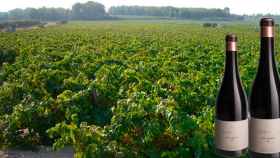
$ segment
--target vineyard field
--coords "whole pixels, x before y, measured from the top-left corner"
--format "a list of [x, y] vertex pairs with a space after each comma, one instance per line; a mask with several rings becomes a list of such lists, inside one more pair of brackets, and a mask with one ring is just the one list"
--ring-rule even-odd
[[[217, 93], [224, 71], [224, 38], [227, 33], [236, 33], [238, 37], [240, 77], [248, 95], [255, 75], [259, 56], [259, 43], [258, 24], [242, 24], [224, 23], [215, 28], [203, 27], [202, 23], [194, 23], [179, 21], [128, 21], [115, 21], [77, 22], [71, 22], [67, 24], [31, 30], [22, 30], [12, 33], [0, 33], [0, 147], [5, 148], [17, 147], [32, 148], [41, 145], [52, 146], [56, 149], [60, 149], [66, 146], [72, 146], [75, 151], [76, 158], [183, 158], [218, 158], [214, 153], [213, 138], [215, 103]], [[276, 47], [278, 53], [280, 48], [276, 38]], [[279, 52], [276, 58], [280, 62]]]

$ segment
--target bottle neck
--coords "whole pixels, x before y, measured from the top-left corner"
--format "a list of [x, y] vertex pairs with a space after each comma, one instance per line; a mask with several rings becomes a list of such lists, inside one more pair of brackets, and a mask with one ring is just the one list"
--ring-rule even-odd
[[272, 37], [262, 37], [261, 40], [261, 45], [260, 62], [260, 67], [266, 67], [270, 69], [271, 68], [275, 67], [274, 50], [274, 38]]
[[227, 51], [226, 54], [226, 58], [225, 73], [225, 77], [228, 78], [228, 77], [231, 78], [236, 78], [238, 75], [237, 60], [237, 52], [235, 51]]

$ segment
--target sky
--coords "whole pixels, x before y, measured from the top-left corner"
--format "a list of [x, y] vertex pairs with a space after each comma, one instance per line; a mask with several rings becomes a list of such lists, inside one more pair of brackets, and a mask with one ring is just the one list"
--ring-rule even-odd
[[[93, 0], [104, 4], [107, 9], [111, 6], [128, 5], [132, 5], [155, 6], [163, 6], [186, 7], [190, 7], [197, 8], [195, 7], [212, 8], [221, 8], [228, 7], [231, 9], [231, 13], [240, 14], [255, 14], [259, 13], [266, 14], [268, 13], [273, 14], [280, 14], [280, 0]], [[45, 6], [48, 7], [56, 7], [71, 8], [72, 5], [77, 2], [86, 2], [90, 0], [2, 0], [2, 3], [0, 3], [0, 11], [7, 11], [16, 8], [23, 8], [32, 7], [36, 8]]]

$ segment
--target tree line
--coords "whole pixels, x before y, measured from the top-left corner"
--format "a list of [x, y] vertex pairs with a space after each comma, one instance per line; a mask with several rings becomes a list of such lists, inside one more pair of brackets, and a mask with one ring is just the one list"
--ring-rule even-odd
[[0, 12], [0, 21], [15, 20], [31, 20], [46, 21], [50, 21], [71, 20], [93, 20], [106, 19], [111, 17], [106, 13], [104, 4], [99, 3], [90, 1], [86, 3], [77, 3], [72, 6], [72, 9], [56, 8], [48, 8], [44, 7], [36, 9], [37, 8], [33, 8], [19, 9], [19, 8], [11, 10], [7, 12]]
[[227, 7], [223, 9], [215, 9], [195, 8], [185, 8], [165, 7], [154, 7], [134, 6], [118, 6], [116, 7], [111, 7], [109, 10], [109, 14], [114, 15], [118, 15], [149, 16], [168, 17], [172, 18], [183, 19], [206, 20], [243, 20], [243, 16], [236, 15], [232, 14], [230, 14], [230, 9]]
[[0, 21], [15, 20], [30, 20], [47, 21], [70, 20], [90, 20], [111, 19], [120, 15], [137, 16], [147, 16], [164, 17], [180, 19], [206, 20], [243, 20], [244, 16], [237, 15], [231, 14], [229, 8], [219, 9], [192, 8], [186, 8], [164, 7], [155, 7], [133, 6], [122, 6], [112, 7], [106, 12], [104, 5], [100, 3], [90, 1], [86, 3], [77, 3], [73, 5], [71, 9], [57, 8], [45, 8], [47, 7], [39, 8], [14, 9], [7, 12], [0, 12]]

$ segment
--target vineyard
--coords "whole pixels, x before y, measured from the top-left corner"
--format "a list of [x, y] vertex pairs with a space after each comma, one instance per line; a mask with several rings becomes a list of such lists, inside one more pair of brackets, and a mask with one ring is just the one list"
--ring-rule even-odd
[[[233, 32], [239, 36], [239, 61], [240, 75], [248, 95], [255, 75], [259, 54], [258, 28], [253, 25], [242, 25], [224, 24], [216, 28], [206, 28], [201, 24], [191, 24], [186, 22], [142, 21], [108, 21], [106, 22], [75, 22], [64, 25], [32, 30], [19, 31], [14, 33], [0, 33], [0, 146], [4, 148], [14, 147], [33, 148], [39, 145], [53, 145], [56, 150], [71, 145], [75, 151], [75, 158], [139, 158], [215, 158], [213, 144], [213, 139], [215, 100], [223, 72], [224, 64], [224, 37], [226, 33]], [[280, 57], [277, 53], [277, 60], [280, 61]], [[280, 48], [278, 42], [276, 48]]]

